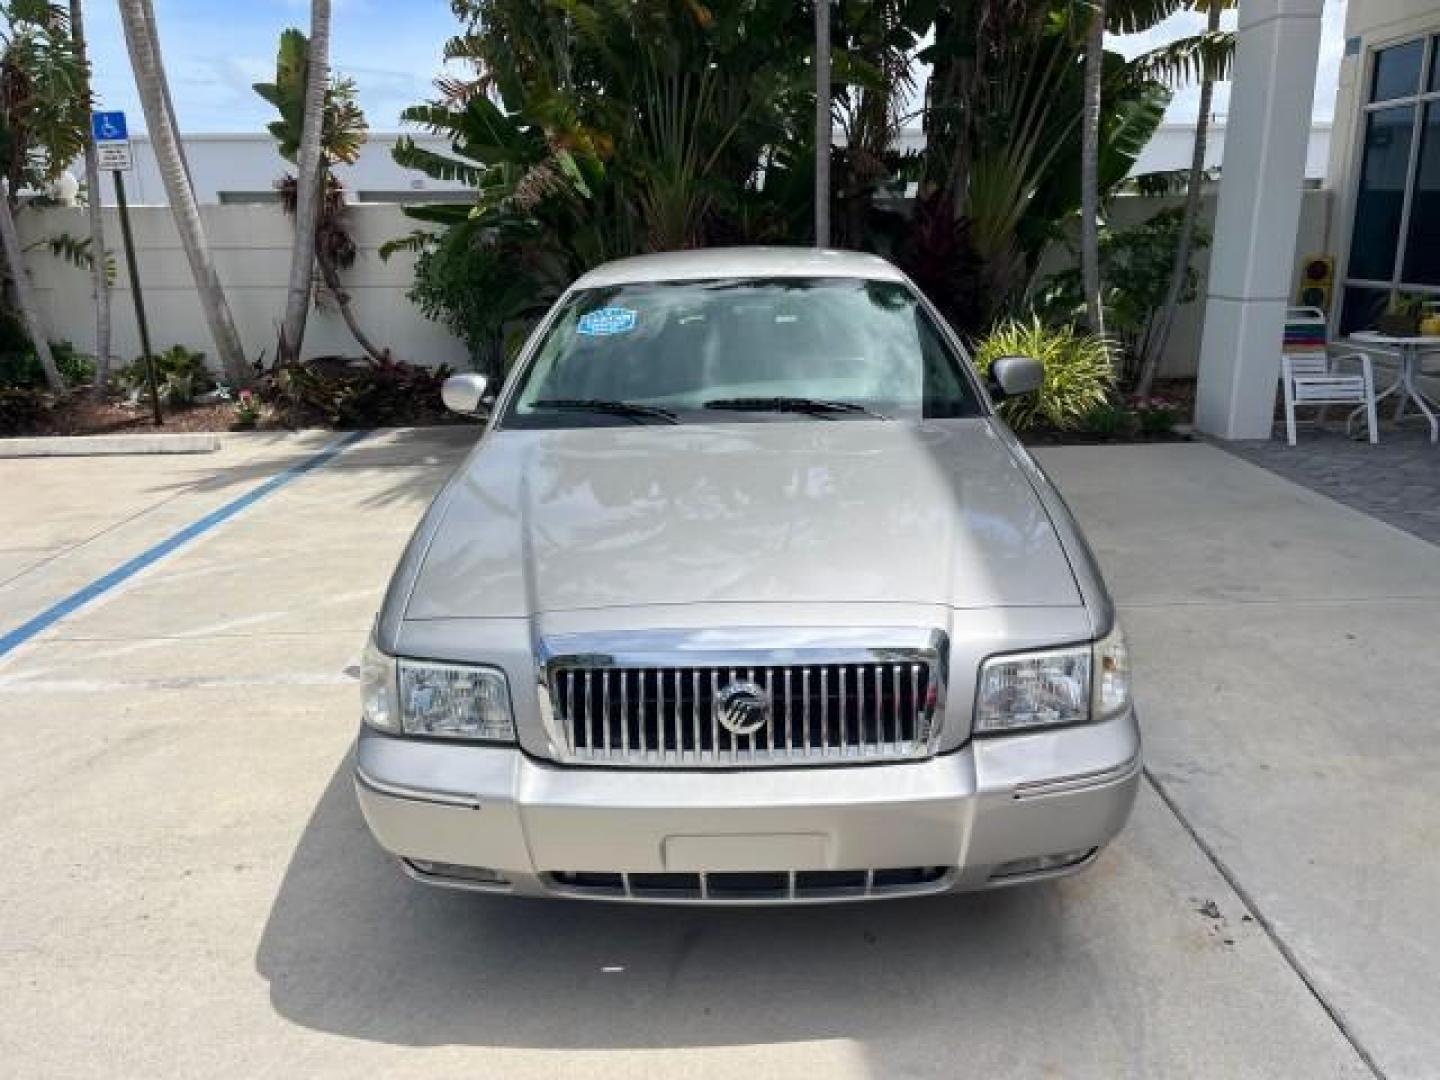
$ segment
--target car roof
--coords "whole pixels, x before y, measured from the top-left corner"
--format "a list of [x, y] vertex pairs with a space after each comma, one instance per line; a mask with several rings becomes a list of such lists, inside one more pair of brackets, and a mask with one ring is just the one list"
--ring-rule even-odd
[[886, 260], [868, 253], [797, 247], [719, 247], [644, 255], [612, 261], [590, 270], [575, 282], [576, 289], [650, 282], [757, 277], [840, 277], [899, 282], [906, 280], [900, 270]]

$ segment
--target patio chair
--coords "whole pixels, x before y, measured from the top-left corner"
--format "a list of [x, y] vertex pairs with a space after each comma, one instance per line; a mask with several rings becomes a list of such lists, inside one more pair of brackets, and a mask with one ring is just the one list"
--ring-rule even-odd
[[[1358, 406], [1347, 420], [1347, 431], [1356, 414], [1363, 411], [1366, 417], [1370, 443], [1378, 443], [1378, 430], [1372, 361], [1367, 354], [1359, 352], [1330, 356], [1327, 351], [1326, 316], [1318, 308], [1292, 308], [1287, 310], [1281, 372], [1284, 396], [1288, 444], [1296, 445], [1296, 410], [1298, 406], [1320, 406], [1322, 418], [1326, 405], [1337, 404]], [[1359, 373], [1343, 371], [1340, 366], [1345, 361], [1359, 361]]]

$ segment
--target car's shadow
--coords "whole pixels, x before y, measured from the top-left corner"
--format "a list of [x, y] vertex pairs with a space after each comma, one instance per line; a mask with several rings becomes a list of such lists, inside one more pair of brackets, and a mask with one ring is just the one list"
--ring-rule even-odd
[[350, 784], [348, 760], [341, 763], [298, 844], [259, 944], [257, 963], [278, 1012], [295, 1023], [345, 1036], [408, 1045], [462, 1044], [547, 1049], [665, 1048], [849, 1039], [882, 1053], [934, 1055], [936, 1039], [952, 1049], [988, 1029], [989, 1041], [1019, 1020], [1021, 1033], [1036, 992], [1077, 1002], [1065, 1025], [1083, 1025], [1095, 992], [1094, 953], [1067, 924], [1067, 904], [1083, 900], [1087, 880], [979, 895], [825, 907], [774, 909], [685, 909], [519, 899], [437, 891], [412, 883], [377, 849], [364, 827]]

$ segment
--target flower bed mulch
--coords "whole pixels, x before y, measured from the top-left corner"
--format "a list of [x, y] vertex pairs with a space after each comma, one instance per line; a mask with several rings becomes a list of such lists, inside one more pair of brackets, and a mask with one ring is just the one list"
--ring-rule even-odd
[[71, 436], [146, 433], [220, 432], [230, 430], [234, 420], [234, 407], [228, 403], [197, 405], [180, 409], [162, 409], [163, 425], [155, 426], [148, 405], [134, 406], [122, 402], [97, 400], [87, 394], [75, 394], [49, 407], [28, 430], [5, 434], [44, 436]]
[[[468, 422], [444, 409], [439, 388], [450, 371], [397, 362], [328, 357], [256, 372], [254, 386], [214, 401], [213, 380], [200, 387], [200, 400], [187, 404], [166, 403], [162, 396], [162, 424], [155, 425], [146, 393], [98, 398], [89, 386], [77, 386], [66, 396], [58, 399], [40, 387], [0, 387], [0, 436], [69, 436], [167, 432], [215, 432], [239, 430], [287, 430], [318, 427], [341, 429], [404, 426], [427, 426]], [[241, 408], [246, 401], [255, 403], [252, 411]]]

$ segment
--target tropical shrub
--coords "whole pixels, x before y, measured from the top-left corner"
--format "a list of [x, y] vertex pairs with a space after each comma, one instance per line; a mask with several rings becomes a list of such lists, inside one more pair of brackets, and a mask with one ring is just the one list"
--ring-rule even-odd
[[811, 186], [808, 173], [813, 75], [797, 42], [811, 40], [810, 14], [791, 0], [633, 0], [454, 0], [463, 31], [445, 47], [447, 61], [473, 65], [474, 79], [442, 78], [437, 100], [405, 110], [403, 120], [449, 139], [451, 153], [439, 153], [402, 139], [393, 153], [397, 162], [439, 180], [464, 182], [474, 189], [474, 203], [407, 207], [422, 228], [383, 250], [418, 252], [413, 301], [467, 341], [476, 368], [499, 375], [512, 329], [536, 318], [575, 277], [602, 261], [639, 252], [727, 243], [793, 240], [807, 236]]
[[253, 389], [246, 388], [239, 391], [232, 406], [234, 415], [231, 426], [236, 430], [250, 430], [256, 427], [263, 414], [263, 405], [260, 398]]
[[[214, 388], [216, 382], [206, 362], [205, 354], [177, 344], [153, 357], [157, 391], [165, 403], [173, 407], [186, 407], [192, 404], [198, 395]], [[133, 401], [148, 393], [145, 359], [140, 357], [114, 373], [114, 377]]]
[[49, 413], [51, 400], [44, 390], [29, 386], [7, 385], [0, 382], [0, 435], [13, 435], [22, 434], [35, 430]]
[[[784, 0], [451, 0], [463, 30], [444, 47], [448, 65], [471, 64], [473, 72], [440, 79], [437, 100], [406, 110], [404, 120], [450, 140], [452, 152], [440, 154], [403, 139], [394, 150], [398, 164], [474, 189], [473, 203], [407, 207], [423, 227], [388, 248], [419, 251], [414, 301], [465, 339], [478, 369], [497, 374], [514, 329], [531, 321], [576, 276], [603, 260], [646, 251], [741, 243], [809, 243], [814, 170], [813, 5]], [[1079, 212], [1084, 37], [1094, 5], [1066, 0], [983, 0], [951, 4], [895, 0], [838, 0], [832, 18], [832, 110], [842, 145], [831, 148], [833, 243], [882, 253], [901, 263], [961, 334], [979, 335], [1022, 300], [1046, 251]], [[1120, 187], [1171, 99], [1163, 75], [1179, 61], [1105, 54], [1098, 185], [1103, 199]], [[898, 132], [916, 94], [912, 73], [920, 63], [932, 68], [918, 115], [926, 136], [923, 151], [901, 152]], [[1109, 5], [1110, 31], [1141, 31], [1177, 7], [1170, 2]], [[907, 215], [891, 197], [914, 186], [917, 211]]]
[[1096, 406], [1084, 415], [1079, 425], [1079, 430], [1102, 439], [1120, 438], [1129, 434], [1134, 422], [1133, 414], [1129, 410], [1114, 402], [1109, 400]]
[[1004, 400], [998, 405], [1001, 415], [1017, 433], [1044, 427], [1063, 432], [1081, 427], [1088, 415], [1107, 402], [1115, 380], [1108, 347], [1103, 339], [1068, 326], [1052, 329], [1033, 316], [1028, 320], [1013, 319], [1002, 322], [976, 346], [974, 357], [976, 365], [987, 377], [994, 361], [1004, 356], [1024, 356], [1036, 359], [1044, 366], [1044, 382], [1039, 393]]
[[[919, 166], [919, 199], [931, 212], [949, 217], [952, 229], [929, 227], [912, 235], [900, 264], [910, 271], [911, 261], [936, 262], [924, 241], [935, 237], [948, 247], [959, 237], [969, 272], [965, 289], [929, 293], [954, 327], [968, 335], [981, 334], [1020, 299], [1048, 246], [1062, 235], [1081, 207], [1080, 122], [1084, 106], [1083, 40], [1094, 10], [1091, 4], [982, 0], [974, 3], [933, 5], [933, 35], [917, 57], [932, 66], [922, 118], [927, 141]], [[1102, 200], [1119, 187], [1162, 118], [1171, 95], [1143, 58], [1130, 61], [1109, 51], [1104, 56], [1097, 183]]]
[[75, 44], [66, 7], [45, 0], [0, 0], [0, 176], [5, 180], [0, 196], [0, 212], [5, 286], [0, 291], [0, 306], [21, 317], [53, 392], [64, 393], [66, 384], [50, 351], [38, 300], [16, 233], [16, 216], [21, 209], [21, 192], [45, 191], [83, 151], [91, 106], [84, 59]]
[[[43, 387], [46, 383], [42, 363], [26, 338], [19, 347], [13, 350], [0, 351], [0, 386], [35, 388]], [[95, 373], [95, 358], [80, 352], [68, 341], [50, 342], [51, 352], [57, 367], [68, 386], [82, 385], [91, 381]]]
[[[1117, 338], [1123, 349], [1124, 374], [1135, 372], [1149, 351], [1165, 301], [1183, 221], [1183, 206], [1163, 209], [1138, 225], [1127, 229], [1102, 228], [1100, 246], [1103, 288], [1102, 299], [1106, 310], [1107, 330]], [[1050, 320], [1065, 324], [1084, 314], [1084, 295], [1079, 268], [1070, 268], [1048, 279], [1036, 297], [1036, 307]], [[1187, 266], [1178, 302], [1189, 303], [1198, 296], [1199, 275], [1193, 266]], [[1191, 255], [1210, 247], [1210, 232], [1197, 225], [1192, 242]]]
[[451, 372], [444, 366], [434, 369], [387, 359], [361, 362], [338, 359], [320, 359], [279, 365], [263, 375], [256, 389], [260, 399], [272, 406], [283, 423], [292, 426], [322, 425], [339, 428], [360, 428], [410, 425], [445, 416], [440, 387]]
[[1130, 399], [1129, 406], [1141, 434], [1151, 437], [1163, 437], [1172, 434], [1181, 414], [1180, 405], [1176, 402], [1158, 395], [1152, 395], [1148, 397], [1137, 397]]

